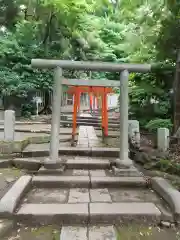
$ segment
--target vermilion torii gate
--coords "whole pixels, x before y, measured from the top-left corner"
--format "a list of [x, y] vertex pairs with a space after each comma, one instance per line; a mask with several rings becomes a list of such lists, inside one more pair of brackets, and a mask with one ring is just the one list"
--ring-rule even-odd
[[[57, 162], [58, 158], [59, 140], [60, 118], [61, 95], [63, 82], [62, 69], [86, 70], [91, 71], [120, 72], [120, 82], [117, 84], [117, 81], [108, 81], [113, 88], [113, 82], [116, 82], [116, 86], [115, 87], [120, 86], [120, 148], [120, 158], [117, 162], [117, 166], [120, 166], [122, 161], [124, 162], [128, 161], [128, 80], [130, 72], [136, 72], [145, 73], [151, 71], [151, 64], [125, 64], [102, 62], [86, 62], [66, 60], [59, 60], [37, 59], [32, 59], [31, 63], [32, 67], [41, 68], [54, 69], [54, 74], [53, 103], [52, 108], [53, 106], [51, 130], [50, 155], [51, 162]], [[90, 82], [87, 80], [78, 80], [81, 86], [90, 86]], [[94, 86], [102, 86], [106, 81], [98, 80], [100, 81], [93, 81]], [[72, 85], [76, 86], [76, 83], [72, 84]], [[70, 85], [70, 79], [69, 82], [67, 85]]]
[[[89, 86], [76, 86], [80, 84], [78, 79], [76, 85], [68, 89], [70, 90], [66, 91], [71, 94], [73, 94], [74, 98], [73, 115], [72, 137], [72, 146], [74, 145], [74, 141], [76, 133], [77, 123], [76, 124], [77, 117], [77, 113], [80, 108], [80, 97], [81, 93], [87, 92], [91, 96], [90, 94], [92, 94], [96, 96], [98, 95], [101, 97], [102, 107], [102, 133], [103, 139], [108, 136], [108, 112], [107, 99], [107, 95], [108, 93], [112, 93], [114, 92], [112, 89], [112, 88], [106, 86], [112, 84], [112, 81], [105, 82], [103, 81], [102, 83], [103, 87], [97, 86], [99, 87]], [[94, 84], [97, 80], [95, 79], [90, 81], [92, 81], [91, 85], [92, 84]], [[116, 81], [115, 81], [114, 85], [118, 85], [120, 84]], [[90, 107], [91, 109], [92, 107], [92, 103]], [[80, 80], [83, 81], [85, 80]]]

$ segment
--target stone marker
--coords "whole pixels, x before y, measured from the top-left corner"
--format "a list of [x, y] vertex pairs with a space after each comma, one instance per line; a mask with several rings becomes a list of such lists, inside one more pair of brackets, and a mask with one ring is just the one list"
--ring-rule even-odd
[[140, 134], [139, 125], [139, 121], [135, 120], [130, 120], [127, 122], [129, 122], [128, 126], [128, 130], [129, 136], [133, 142], [134, 143], [138, 146], [140, 146]]
[[4, 140], [7, 141], [14, 141], [15, 129], [15, 111], [11, 110], [6, 110], [4, 116]]
[[159, 128], [157, 133], [157, 137], [158, 149], [165, 152], [166, 151], [168, 150], [169, 146], [169, 129], [165, 128]]

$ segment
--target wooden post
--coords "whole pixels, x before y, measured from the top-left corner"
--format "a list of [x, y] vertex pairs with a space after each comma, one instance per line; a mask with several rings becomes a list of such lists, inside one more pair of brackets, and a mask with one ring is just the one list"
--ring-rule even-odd
[[76, 124], [77, 116], [77, 111], [78, 97], [78, 88], [75, 92], [74, 97], [73, 113], [73, 119], [72, 134], [72, 141], [71, 146], [74, 146], [74, 144], [76, 132], [77, 122]]
[[102, 111], [101, 110], [102, 117], [102, 142], [104, 142], [105, 132], [104, 134], [105, 122], [104, 108], [104, 94], [103, 92], [101, 96], [102, 100], [102, 109], [101, 107]]
[[80, 105], [81, 93], [79, 88], [77, 86], [77, 112], [81, 111], [80, 110]]
[[93, 106], [92, 92], [89, 93], [90, 103], [90, 111], [92, 114], [93, 111], [92, 105]]
[[104, 88], [104, 120], [105, 118], [104, 125], [104, 134], [106, 138], [108, 135], [108, 110], [107, 101], [107, 97], [106, 88]]

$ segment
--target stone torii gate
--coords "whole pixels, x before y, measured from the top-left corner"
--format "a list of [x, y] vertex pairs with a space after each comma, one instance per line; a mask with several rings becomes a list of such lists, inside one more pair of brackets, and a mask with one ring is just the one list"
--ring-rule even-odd
[[[102, 62], [88, 62], [65, 60], [59, 60], [37, 59], [31, 59], [31, 66], [36, 68], [47, 69], [54, 69], [54, 85], [53, 89], [52, 118], [51, 130], [50, 153], [50, 162], [55, 164], [58, 160], [59, 138], [60, 120], [60, 116], [61, 96], [63, 80], [63, 69], [85, 70], [92, 71], [115, 72], [120, 72], [120, 82], [118, 83], [120, 88], [120, 149], [120, 153], [119, 158], [117, 161], [117, 166], [121, 166], [122, 161], [128, 165], [128, 112], [128, 80], [130, 72], [136, 72], [145, 73], [151, 71], [151, 64], [125, 64]], [[89, 86], [87, 81], [82, 80], [78, 80], [81, 86], [85, 83], [85, 86]], [[94, 82], [95, 86], [102, 86], [103, 80], [98, 80], [101, 82]], [[111, 83], [114, 81], [107, 81]], [[75, 83], [71, 85], [76, 85]]]

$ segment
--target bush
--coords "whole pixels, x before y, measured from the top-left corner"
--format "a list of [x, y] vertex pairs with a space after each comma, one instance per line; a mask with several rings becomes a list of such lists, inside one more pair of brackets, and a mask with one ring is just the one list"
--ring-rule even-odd
[[36, 105], [34, 103], [30, 103], [28, 104], [23, 104], [21, 110], [22, 117], [23, 116], [28, 118], [32, 115], [35, 114], [36, 109]]
[[171, 131], [173, 125], [172, 124], [171, 120], [169, 119], [155, 119], [150, 121], [145, 125], [145, 127], [146, 129], [151, 132], [156, 132], [158, 128], [167, 128]]

